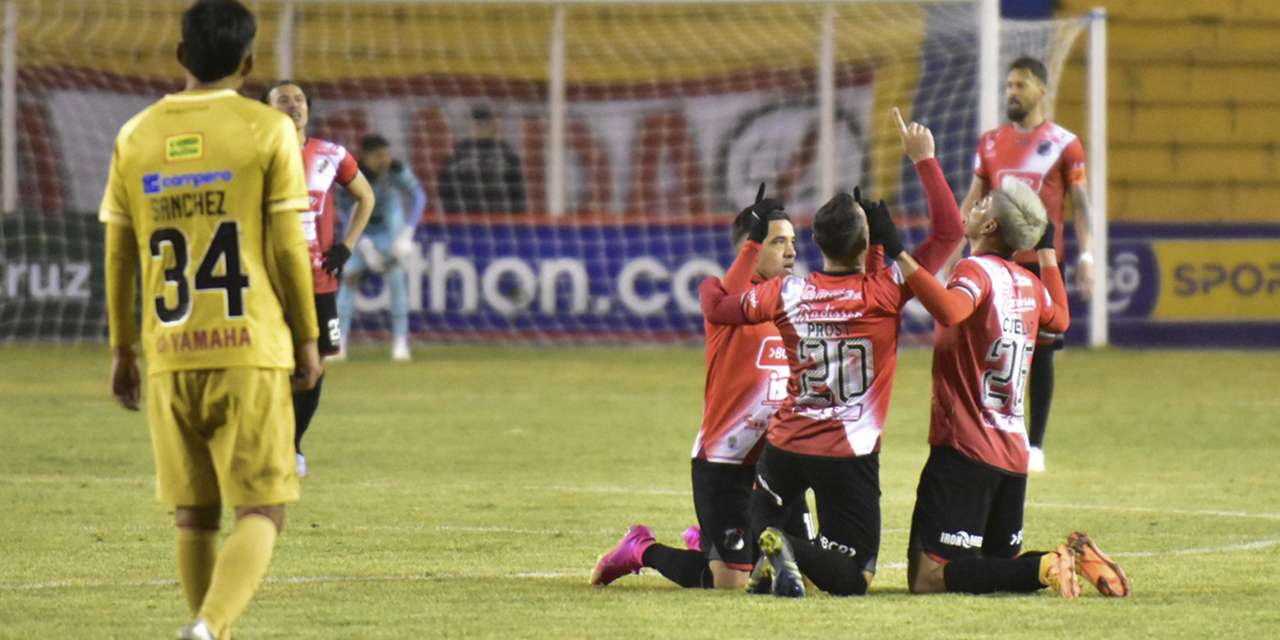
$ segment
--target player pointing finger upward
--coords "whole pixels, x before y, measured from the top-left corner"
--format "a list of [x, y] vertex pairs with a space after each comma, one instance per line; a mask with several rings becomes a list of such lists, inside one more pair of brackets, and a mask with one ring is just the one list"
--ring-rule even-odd
[[935, 156], [935, 145], [932, 133], [930, 129], [916, 122], [905, 123], [898, 108], [894, 107], [891, 112], [902, 142], [903, 150], [913, 163]]

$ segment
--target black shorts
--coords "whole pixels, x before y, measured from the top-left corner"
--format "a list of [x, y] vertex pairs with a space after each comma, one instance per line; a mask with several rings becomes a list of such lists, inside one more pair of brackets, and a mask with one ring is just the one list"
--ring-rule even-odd
[[[716, 463], [694, 458], [691, 467], [692, 486], [695, 509], [701, 532], [701, 547], [708, 560], [718, 560], [737, 570], [751, 571], [756, 556], [757, 541], [751, 530], [749, 510], [750, 499], [755, 480], [756, 468], [755, 464], [738, 464]], [[813, 537], [807, 502], [801, 500], [788, 511], [783, 529], [788, 533], [806, 539]]]
[[804, 503], [806, 490], [813, 489], [819, 527], [816, 542], [829, 549], [836, 549], [851, 556], [868, 572], [875, 573], [880, 544], [881, 522], [878, 454], [844, 458], [809, 456], [787, 452], [766, 442], [757, 469], [757, 486], [752, 499], [752, 525], [757, 535], [769, 526], [781, 526], [789, 509], [798, 502]]
[[[1037, 336], [1036, 345], [1036, 350], [1048, 348], [1054, 351], [1063, 350], [1065, 347], [1065, 335], [1061, 333], [1056, 333], [1044, 331], [1040, 331]], [[1030, 271], [1039, 279], [1041, 274], [1039, 263], [1035, 263], [1028, 262], [1018, 264]]]
[[336, 293], [317, 293], [315, 299], [318, 325], [319, 329], [318, 348], [320, 354], [324, 356], [337, 354], [340, 350], [340, 343], [341, 337], [339, 317], [336, 304]]
[[1019, 554], [1021, 549], [1027, 477], [998, 469], [973, 460], [951, 448], [934, 446], [921, 475], [912, 521], [909, 546], [911, 552], [923, 551], [940, 560], [950, 561], [974, 557], [1012, 558]]

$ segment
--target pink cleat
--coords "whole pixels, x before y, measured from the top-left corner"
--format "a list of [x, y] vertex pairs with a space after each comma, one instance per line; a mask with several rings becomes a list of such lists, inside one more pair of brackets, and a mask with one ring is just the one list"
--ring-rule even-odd
[[686, 548], [690, 550], [701, 551], [700, 536], [701, 535], [700, 526], [696, 525], [690, 527], [683, 532], [682, 537], [686, 545]]
[[656, 541], [652, 532], [648, 527], [641, 525], [634, 525], [628, 531], [617, 546], [599, 559], [592, 573], [590, 585], [605, 586], [628, 573], [638, 574], [643, 565], [642, 558], [644, 551]]

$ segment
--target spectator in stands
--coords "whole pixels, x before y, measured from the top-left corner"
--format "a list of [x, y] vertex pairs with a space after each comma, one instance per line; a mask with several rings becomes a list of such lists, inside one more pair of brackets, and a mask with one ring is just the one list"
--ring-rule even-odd
[[472, 110], [473, 136], [458, 142], [446, 162], [439, 177], [439, 190], [443, 211], [447, 213], [520, 213], [526, 211], [526, 186], [521, 161], [509, 144], [499, 138], [501, 122], [488, 106], [479, 106]]

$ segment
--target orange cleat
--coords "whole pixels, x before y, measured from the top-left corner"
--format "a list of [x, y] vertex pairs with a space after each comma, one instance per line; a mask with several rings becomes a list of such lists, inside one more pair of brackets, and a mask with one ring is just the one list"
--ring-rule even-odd
[[1076, 571], [1096, 587], [1103, 595], [1111, 597], [1127, 597], [1130, 593], [1130, 583], [1124, 571], [1099, 549], [1087, 534], [1080, 532], [1074, 532], [1068, 536], [1067, 544], [1075, 558]]
[[1069, 600], [1079, 597], [1081, 593], [1081, 588], [1076, 575], [1075, 555], [1068, 544], [1062, 544], [1052, 551], [1048, 552], [1042, 562], [1043, 578], [1049, 588], [1055, 590], [1064, 598]]

